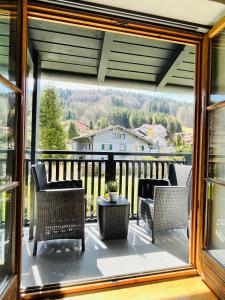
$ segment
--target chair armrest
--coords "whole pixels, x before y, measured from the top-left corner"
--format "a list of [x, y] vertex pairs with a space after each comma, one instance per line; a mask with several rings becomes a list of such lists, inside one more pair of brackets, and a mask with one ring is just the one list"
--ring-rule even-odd
[[154, 204], [154, 199], [147, 198], [139, 197], [139, 201], [142, 201], [146, 203], [147, 204]]
[[69, 188], [67, 189], [74, 188], [82, 188], [82, 180], [62, 180], [64, 181], [59, 181], [51, 182], [47, 183], [47, 189], [65, 189]]
[[61, 189], [51, 189], [41, 190], [37, 192], [40, 193], [46, 193], [51, 194], [55, 193], [56, 194], [61, 192], [66, 193], [64, 192], [79, 191], [84, 191], [84, 188], [63, 188]]
[[65, 189], [51, 189], [41, 190], [38, 192], [37, 193], [39, 199], [44, 199], [42, 200], [48, 199], [46, 200], [50, 199], [56, 202], [59, 200], [63, 200], [67, 198], [67, 199], [71, 198], [71, 199], [75, 196], [80, 195], [81, 197], [85, 197], [84, 196], [85, 191], [84, 188], [67, 188]]

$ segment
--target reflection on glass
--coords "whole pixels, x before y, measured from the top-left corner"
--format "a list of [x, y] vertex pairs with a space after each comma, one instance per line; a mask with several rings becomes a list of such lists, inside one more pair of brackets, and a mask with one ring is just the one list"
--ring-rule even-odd
[[15, 154], [16, 132], [16, 117], [15, 113], [16, 101], [16, 94], [1, 84], [0, 85], [0, 185], [8, 183], [14, 180], [15, 164]]
[[214, 103], [218, 102], [225, 101], [225, 83], [224, 85], [225, 79], [225, 30], [222, 30], [221, 32], [212, 39], [212, 46], [211, 67], [211, 102]]
[[3, 282], [8, 277], [13, 274], [12, 265], [12, 258], [14, 257], [13, 248], [13, 240], [15, 225], [14, 221], [15, 211], [15, 190], [6, 192], [0, 193], [0, 287]]
[[16, 1], [4, 1], [4, 3], [0, 4], [0, 74], [12, 82], [16, 85], [16, 68], [17, 64], [15, 63], [19, 60], [16, 59], [18, 54], [18, 47], [16, 47], [17, 43], [17, 32], [18, 28], [17, 23], [17, 6]]
[[225, 187], [209, 183], [207, 189], [208, 187], [208, 200], [209, 204], [208, 209], [208, 229], [207, 248], [210, 253], [225, 266]]
[[208, 177], [224, 180], [225, 180], [225, 117], [224, 119], [225, 113], [225, 107], [223, 107], [209, 112], [209, 152]]
[[26, 166], [28, 166], [31, 156], [30, 157], [31, 149], [31, 142], [32, 120], [32, 111], [33, 89], [34, 84], [33, 75], [33, 64], [30, 53], [28, 48], [27, 55], [27, 81], [26, 102], [26, 110], [25, 131], [25, 167], [24, 169], [25, 173], [24, 180], [25, 178], [24, 201], [24, 224], [28, 224], [29, 218], [28, 213], [29, 211], [30, 197], [32, 197], [31, 193], [31, 187], [30, 182], [31, 178], [30, 173], [30, 168]]

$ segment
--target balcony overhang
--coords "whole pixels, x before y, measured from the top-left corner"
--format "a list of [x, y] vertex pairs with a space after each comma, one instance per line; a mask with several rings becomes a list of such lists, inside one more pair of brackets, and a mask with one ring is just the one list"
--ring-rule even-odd
[[187, 94], [193, 93], [195, 65], [195, 46], [177, 44], [161, 40], [152, 39], [116, 33], [61, 24], [41, 20], [29, 19], [29, 39], [30, 51], [38, 55], [43, 79], [70, 81], [74, 83], [82, 83], [103, 86], [108, 86], [162, 92], [169, 92]]

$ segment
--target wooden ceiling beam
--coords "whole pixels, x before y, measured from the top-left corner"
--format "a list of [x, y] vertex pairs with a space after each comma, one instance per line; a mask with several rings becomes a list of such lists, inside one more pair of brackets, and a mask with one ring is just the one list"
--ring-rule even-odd
[[100, 60], [99, 64], [97, 80], [99, 84], [100, 83], [104, 82], [106, 74], [108, 64], [113, 43], [114, 38], [114, 34], [109, 32], [105, 32], [104, 35], [102, 48]]
[[181, 62], [184, 61], [185, 56], [189, 53], [191, 49], [190, 46], [180, 45], [178, 45], [171, 58], [168, 62], [164, 67], [161, 73], [158, 77], [156, 81], [156, 85], [157, 87], [156, 91], [158, 91], [164, 88], [170, 79], [171, 78]]

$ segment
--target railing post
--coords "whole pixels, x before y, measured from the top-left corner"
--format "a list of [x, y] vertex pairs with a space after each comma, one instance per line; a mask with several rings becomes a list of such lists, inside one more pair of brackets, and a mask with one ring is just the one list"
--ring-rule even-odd
[[112, 180], [114, 181], [116, 177], [116, 165], [114, 159], [114, 154], [108, 154], [108, 160], [106, 162], [105, 179], [106, 184], [108, 181]]
[[186, 154], [185, 156], [186, 164], [188, 165], [192, 165], [192, 154]]

